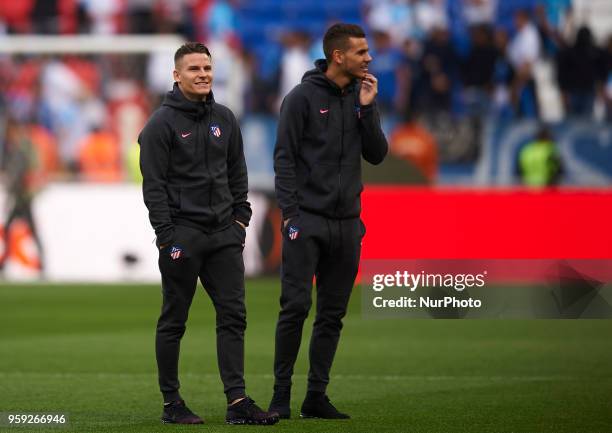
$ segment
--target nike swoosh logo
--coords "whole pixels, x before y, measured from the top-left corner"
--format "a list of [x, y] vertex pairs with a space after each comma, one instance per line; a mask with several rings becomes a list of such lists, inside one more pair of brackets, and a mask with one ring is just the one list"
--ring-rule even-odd
[[321, 114], [324, 114], [328, 112], [330, 110], [328, 109], [321, 109], [319, 110]]
[[187, 138], [190, 134], [191, 136], [191, 132], [187, 133], [182, 133], [181, 136], [183, 138]]

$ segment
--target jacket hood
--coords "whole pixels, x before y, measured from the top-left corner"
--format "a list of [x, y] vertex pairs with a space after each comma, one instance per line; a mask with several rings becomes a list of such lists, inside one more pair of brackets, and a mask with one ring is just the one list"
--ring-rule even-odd
[[[304, 74], [302, 78], [302, 83], [309, 82], [321, 87], [327, 88], [333, 92], [338, 94], [342, 93], [342, 89], [335, 83], [326, 77], [325, 73], [328, 67], [327, 61], [324, 59], [319, 59], [314, 62], [315, 67]], [[347, 87], [345, 91], [349, 92], [354, 91], [357, 85], [357, 80], [353, 80]]]
[[185, 97], [179, 88], [177, 83], [175, 82], [172, 90], [166, 93], [164, 100], [162, 105], [171, 107], [183, 112], [191, 117], [202, 117], [208, 110], [210, 106], [214, 101], [214, 96], [212, 90], [207, 96], [205, 100], [200, 102], [191, 101]]

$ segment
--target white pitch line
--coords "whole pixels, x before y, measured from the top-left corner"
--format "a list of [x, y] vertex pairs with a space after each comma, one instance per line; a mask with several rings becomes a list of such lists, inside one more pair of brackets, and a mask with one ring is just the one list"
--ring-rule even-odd
[[[335, 380], [348, 380], [353, 381], [357, 380], [380, 381], [453, 381], [457, 380], [468, 381], [556, 381], [579, 380], [589, 379], [582, 377], [560, 376], [494, 376], [444, 375], [369, 375], [347, 374], [337, 374], [331, 376]], [[0, 377], [23, 376], [33, 376], [38, 377], [61, 378], [89, 377], [104, 378], [157, 377], [157, 373], [119, 373], [105, 372], [53, 373], [31, 372], [13, 371], [15, 372], [4, 372], [0, 371]], [[219, 374], [213, 373], [199, 373], [187, 372], [180, 375], [184, 377], [198, 377], [208, 379], [219, 379]], [[275, 377], [271, 374], [259, 374], [244, 374], [248, 378], [272, 379]], [[293, 374], [297, 378], [307, 378], [306, 374]], [[598, 380], [611, 380], [612, 378], [598, 378]]]

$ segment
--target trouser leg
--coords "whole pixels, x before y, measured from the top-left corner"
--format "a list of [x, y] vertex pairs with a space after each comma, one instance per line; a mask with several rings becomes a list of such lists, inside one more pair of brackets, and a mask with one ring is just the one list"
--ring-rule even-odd
[[[156, 336], [156, 356], [158, 368], [159, 385], [165, 401], [171, 401], [180, 399], [179, 391], [180, 385], [178, 377], [178, 369], [180, 342], [185, 332], [189, 309], [194, 295], [200, 266], [200, 261], [196, 250], [197, 242], [197, 231], [176, 225], [176, 237], [173, 243], [163, 248], [159, 254], [159, 266], [162, 278], [162, 288], [163, 302], [160, 316], [158, 320]], [[172, 246], [180, 247], [181, 251], [179, 258], [171, 257]]]
[[[317, 225], [314, 217], [304, 214], [291, 220], [287, 227], [283, 228], [280, 311], [276, 328], [274, 365], [275, 385], [279, 387], [289, 387], [302, 336], [303, 325], [311, 306], [312, 281], [319, 255], [320, 240], [317, 236], [318, 231], [327, 229]], [[291, 239], [287, 233], [291, 226], [299, 230], [297, 237]]]
[[200, 268], [200, 276], [202, 283], [212, 300], [216, 311], [217, 357], [221, 379], [224, 385], [224, 391], [229, 402], [245, 396], [244, 367], [244, 335], [246, 327], [245, 291], [244, 276], [244, 265], [242, 252], [245, 238], [245, 230], [235, 223], [227, 229], [209, 236], [209, 241], [213, 250], [208, 253]]
[[364, 232], [363, 227], [359, 218], [347, 220], [329, 220], [332, 236], [332, 247], [322, 255], [317, 270], [317, 312], [313, 328], [309, 351], [310, 367], [308, 378], [308, 391], [324, 392], [329, 382], [329, 375], [338, 344], [342, 325], [342, 319], [345, 315], [350, 296], [358, 270], [361, 248], [361, 239]]

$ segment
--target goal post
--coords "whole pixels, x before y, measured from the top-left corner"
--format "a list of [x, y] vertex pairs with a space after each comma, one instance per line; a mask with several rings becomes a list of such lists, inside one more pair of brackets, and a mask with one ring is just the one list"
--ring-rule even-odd
[[0, 41], [0, 53], [7, 54], [101, 54], [105, 53], [144, 54], [156, 51], [173, 51], [185, 41], [180, 35], [77, 35], [55, 36], [29, 35], [1, 36]]

